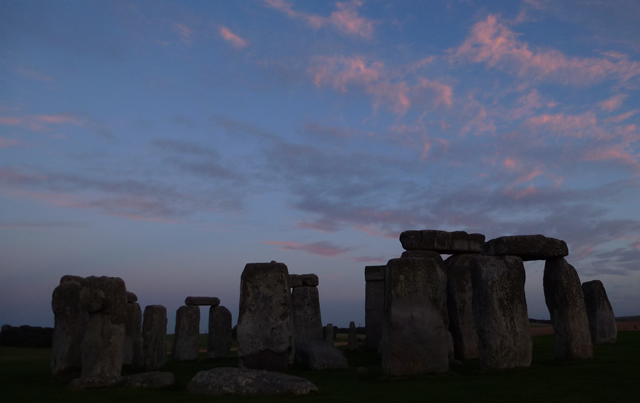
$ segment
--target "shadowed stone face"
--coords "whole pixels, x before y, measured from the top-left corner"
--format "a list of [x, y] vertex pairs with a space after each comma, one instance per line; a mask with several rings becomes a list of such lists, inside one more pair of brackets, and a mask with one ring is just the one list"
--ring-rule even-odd
[[409, 230], [401, 233], [400, 237], [400, 241], [404, 249], [408, 251], [417, 250], [432, 251], [445, 254], [468, 253], [482, 253], [485, 237], [481, 234], [469, 234], [463, 231], [450, 232], [434, 230]]
[[219, 298], [215, 297], [206, 297], [190, 296], [185, 299], [185, 305], [190, 306], [219, 306], [220, 302]]
[[306, 286], [315, 287], [319, 285], [319, 280], [317, 275], [313, 274], [300, 274], [302, 275], [294, 274], [290, 274], [289, 277], [289, 287], [293, 288]]
[[520, 235], [518, 236], [505, 236], [490, 240], [484, 244], [484, 254], [490, 256], [504, 256], [508, 255], [520, 257], [523, 261], [538, 260], [545, 260], [560, 257], [568, 256], [568, 247], [564, 241], [539, 235]]
[[611, 344], [616, 342], [617, 338], [617, 327], [614, 313], [607, 296], [606, 291], [601, 281], [598, 280], [582, 283], [582, 289], [584, 297], [592, 343], [597, 345], [602, 344]]
[[447, 286], [447, 301], [449, 320], [449, 328], [453, 339], [454, 349], [454, 357], [459, 360], [463, 360], [478, 357], [478, 339], [473, 316], [473, 291], [471, 275], [471, 269], [474, 264], [474, 260], [478, 255], [467, 254], [451, 255], [445, 262], [448, 277]]
[[178, 308], [176, 316], [175, 335], [172, 352], [172, 360], [177, 361], [198, 360], [198, 345], [200, 317], [200, 308], [197, 306], [182, 306]]
[[208, 351], [208, 358], [213, 358], [224, 357], [228, 355], [230, 351], [232, 343], [232, 316], [229, 310], [223, 306], [211, 306], [209, 313], [209, 328]]
[[293, 316], [293, 320], [295, 332], [295, 343], [310, 340], [323, 340], [323, 332], [321, 315], [318, 289], [314, 286], [303, 286], [294, 288], [291, 296], [292, 300]]
[[365, 273], [366, 286], [365, 295], [365, 325], [366, 337], [365, 339], [367, 348], [371, 350], [377, 350], [379, 346], [382, 335], [382, 326], [384, 311], [384, 278], [386, 267], [386, 266], [365, 266]]
[[127, 318], [125, 322], [125, 338], [123, 356], [123, 365], [130, 365], [135, 369], [141, 369], [144, 365], [143, 361], [142, 350], [143, 346], [142, 333], [142, 312], [140, 306], [137, 302], [133, 302], [127, 304]]
[[165, 366], [167, 352], [165, 343], [167, 330], [167, 316], [166, 307], [159, 305], [150, 305], [145, 308], [143, 316], [143, 339], [144, 361], [144, 369], [147, 371], [154, 371]]
[[479, 354], [481, 368], [490, 369], [497, 369], [521, 367], [527, 367], [531, 364], [532, 348], [524, 287], [525, 281], [525, 274], [524, 265], [520, 257], [510, 256], [493, 257], [485, 256], [477, 256], [473, 261], [471, 276], [473, 292], [473, 309], [475, 326], [478, 334]]

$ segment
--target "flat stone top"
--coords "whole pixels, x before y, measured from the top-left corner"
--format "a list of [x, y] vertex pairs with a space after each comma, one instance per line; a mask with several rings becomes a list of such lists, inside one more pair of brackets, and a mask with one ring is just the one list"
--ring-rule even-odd
[[566, 242], [553, 238], [546, 237], [542, 235], [520, 235], [516, 236], [504, 236], [487, 241], [484, 245], [484, 254], [490, 256], [500, 256], [509, 255], [521, 257], [523, 261], [540, 260], [545, 260], [567, 256], [569, 253]]
[[485, 236], [481, 234], [469, 234], [463, 231], [459, 231], [451, 232], [435, 230], [409, 230], [401, 233], [400, 237], [400, 241], [404, 249], [408, 251], [413, 250], [423, 250], [432, 251], [444, 254], [469, 253], [482, 253], [485, 239]]
[[185, 299], [185, 305], [190, 306], [216, 306], [220, 305], [220, 299], [216, 297], [191, 296], [190, 296]]
[[319, 280], [317, 274], [289, 274], [289, 287], [293, 288], [305, 286], [319, 286]]
[[386, 265], [383, 265], [379, 266], [366, 266], [365, 269], [365, 281], [382, 281], [385, 279], [385, 275]]

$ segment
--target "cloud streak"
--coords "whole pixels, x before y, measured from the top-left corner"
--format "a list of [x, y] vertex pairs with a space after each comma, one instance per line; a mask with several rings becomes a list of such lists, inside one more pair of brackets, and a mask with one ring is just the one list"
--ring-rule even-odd
[[222, 26], [219, 31], [224, 40], [230, 43], [234, 48], [240, 49], [248, 46], [248, 42], [244, 39], [230, 31], [227, 27]]

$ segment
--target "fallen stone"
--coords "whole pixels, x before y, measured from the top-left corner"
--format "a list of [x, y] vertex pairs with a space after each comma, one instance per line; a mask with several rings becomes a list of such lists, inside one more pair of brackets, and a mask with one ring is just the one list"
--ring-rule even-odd
[[127, 303], [134, 303], [138, 301], [138, 299], [137, 295], [131, 292], [127, 291], [126, 295]]
[[220, 299], [216, 297], [206, 297], [190, 296], [185, 299], [185, 305], [190, 306], [218, 306], [220, 303]]
[[355, 351], [357, 348], [357, 338], [356, 327], [355, 322], [351, 321], [349, 327], [348, 338], [348, 342], [347, 347], [348, 351]]
[[144, 367], [145, 371], [154, 371], [161, 368], [165, 365], [167, 353], [166, 346], [167, 318], [166, 307], [159, 305], [150, 305], [145, 308], [143, 316], [143, 345]]
[[313, 274], [289, 274], [289, 286], [292, 288], [307, 286], [310, 286], [314, 287], [319, 285], [319, 280], [317, 275]]
[[520, 235], [518, 236], [506, 236], [493, 239], [484, 243], [484, 254], [490, 256], [501, 256], [508, 255], [520, 257], [523, 261], [540, 260], [546, 260], [569, 255], [567, 244], [564, 241], [539, 235]]
[[232, 344], [232, 316], [229, 310], [223, 306], [212, 306], [209, 311], [208, 347], [208, 358], [212, 359], [222, 357], [226, 357], [230, 352]]
[[444, 254], [471, 253], [482, 253], [485, 237], [481, 234], [469, 234], [463, 231], [450, 232], [434, 230], [411, 230], [402, 232], [400, 236], [400, 241], [404, 249], [408, 251], [413, 250], [420, 250], [433, 251]]
[[462, 360], [474, 358], [478, 358], [478, 338], [475, 326], [473, 314], [473, 292], [471, 274], [471, 269], [474, 263], [474, 259], [480, 255], [474, 254], [461, 254], [450, 256], [445, 262], [448, 277], [447, 284], [447, 301], [449, 321], [449, 328], [453, 343], [455, 359]]
[[557, 360], [580, 360], [592, 358], [592, 346], [586, 309], [579, 276], [574, 268], [563, 257], [546, 260], [543, 278], [543, 285], [545, 297], [545, 301], [550, 313], [551, 321], [554, 331], [554, 350]]
[[481, 369], [500, 369], [530, 366], [532, 355], [532, 344], [529, 329], [529, 324], [524, 286], [526, 276], [522, 259], [515, 256], [492, 257], [488, 256], [477, 256], [473, 261], [471, 272], [473, 295], [473, 308], [475, 325], [478, 335], [478, 346]]
[[402, 376], [443, 372], [448, 371], [448, 343], [442, 307], [446, 304], [446, 274], [443, 267], [433, 259], [415, 258], [401, 258], [388, 260], [385, 281], [385, 305], [382, 340], [381, 344], [383, 373], [392, 376]]
[[617, 338], [617, 328], [615, 316], [607, 295], [605, 288], [600, 280], [595, 280], [581, 284], [584, 297], [592, 343], [596, 345], [605, 344], [612, 344], [616, 342]]
[[238, 351], [242, 366], [248, 368], [274, 370], [285, 370], [293, 360], [294, 348], [293, 340], [294, 336], [290, 288], [288, 283], [289, 277], [287, 265], [274, 262], [268, 263], [251, 263], [246, 265], [241, 277], [241, 284], [239, 314], [237, 329]]
[[155, 372], [147, 372], [121, 377], [120, 386], [135, 388], [161, 388], [173, 385], [175, 382], [175, 377], [173, 373], [167, 372], [153, 371]]
[[382, 325], [384, 313], [384, 278], [386, 266], [366, 266], [365, 269], [365, 328], [366, 336], [365, 338], [366, 348], [370, 350], [378, 350], [382, 334]]
[[305, 341], [296, 343], [296, 348], [295, 363], [303, 369], [317, 370], [332, 369], [341, 369], [348, 368], [348, 362], [341, 350], [323, 341]]
[[135, 302], [127, 304], [127, 317], [125, 323], [125, 335], [123, 355], [123, 365], [129, 365], [136, 369], [140, 369], [144, 367], [143, 350], [142, 325], [142, 312], [139, 304]]
[[318, 288], [314, 286], [302, 286], [294, 288], [291, 296], [294, 331], [294, 342], [299, 342], [309, 340], [323, 340], [323, 332]]
[[308, 380], [301, 378], [274, 372], [237, 368], [227, 368], [222, 367], [198, 372], [188, 384], [187, 389], [190, 393], [217, 395], [229, 394], [246, 395], [304, 395], [318, 390], [316, 386]]
[[200, 310], [199, 306], [182, 306], [178, 308], [176, 315], [175, 334], [172, 350], [172, 361], [192, 361], [198, 359], [199, 349], [199, 336], [200, 314]]

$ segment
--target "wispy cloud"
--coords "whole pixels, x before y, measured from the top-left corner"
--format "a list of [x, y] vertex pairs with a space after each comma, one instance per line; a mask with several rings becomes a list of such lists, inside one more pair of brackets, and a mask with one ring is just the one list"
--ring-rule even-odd
[[248, 42], [244, 39], [230, 31], [227, 27], [222, 26], [219, 31], [221, 36], [229, 43], [236, 48], [243, 48], [248, 46]]
[[274, 245], [278, 246], [278, 249], [294, 251], [301, 251], [305, 253], [315, 255], [327, 257], [334, 257], [343, 254], [352, 250], [354, 248], [345, 247], [341, 247], [328, 242], [301, 243], [299, 242], [271, 241], [264, 241], [265, 244]]
[[18, 139], [7, 138], [0, 136], [0, 149], [16, 147], [25, 147], [28, 145]]
[[51, 130], [53, 125], [63, 125], [65, 124], [79, 126], [85, 125], [82, 119], [75, 115], [66, 113], [67, 114], [49, 115], [35, 115], [15, 117], [0, 116], [0, 125], [15, 126], [20, 126], [36, 132], [43, 132]]
[[191, 37], [194, 33], [194, 31], [185, 25], [181, 23], [175, 23], [173, 26], [173, 31], [180, 36], [180, 40], [184, 43], [186, 44], [190, 44], [191, 42]]
[[598, 104], [601, 109], [607, 111], [611, 112], [617, 109], [622, 105], [624, 101], [628, 96], [629, 95], [623, 94], [618, 94], [608, 99], [603, 101]]

